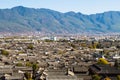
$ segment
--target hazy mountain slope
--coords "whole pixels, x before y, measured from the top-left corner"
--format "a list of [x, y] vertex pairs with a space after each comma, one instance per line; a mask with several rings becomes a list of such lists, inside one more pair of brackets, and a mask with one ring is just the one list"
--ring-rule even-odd
[[1, 9], [0, 12], [0, 32], [24, 32], [35, 31], [39, 31], [45, 33], [76, 33], [89, 32], [93, 33], [100, 32], [120, 32], [120, 12], [114, 12], [114, 11], [102, 13], [101, 14], [85, 15], [80, 13], [76, 13], [72, 12], [62, 13], [55, 11], [47, 9], [38, 9], [28, 8], [20, 6], [9, 9]]

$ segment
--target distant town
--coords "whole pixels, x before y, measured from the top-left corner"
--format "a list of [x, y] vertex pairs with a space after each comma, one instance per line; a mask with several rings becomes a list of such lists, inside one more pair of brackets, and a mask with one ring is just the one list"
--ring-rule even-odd
[[32, 34], [23, 35], [19, 35], [19, 36], [8, 34], [0, 35], [0, 80], [120, 80], [120, 34], [115, 33], [111, 34], [91, 35], [62, 35], [42, 35], [40, 36], [39, 34], [35, 35], [31, 33]]

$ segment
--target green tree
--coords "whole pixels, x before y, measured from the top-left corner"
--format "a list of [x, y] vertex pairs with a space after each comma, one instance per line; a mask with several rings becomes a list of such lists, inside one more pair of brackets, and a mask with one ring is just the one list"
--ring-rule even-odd
[[1, 54], [7, 56], [9, 55], [9, 52], [5, 50], [1, 50]]
[[33, 74], [33, 79], [35, 79], [37, 70], [39, 69], [39, 66], [35, 63], [34, 62], [32, 66]]
[[96, 74], [92, 76], [92, 79], [95, 80], [100, 80], [101, 78], [102, 77]]
[[120, 60], [118, 59], [116, 59], [115, 62], [114, 66], [118, 69], [120, 69]]
[[96, 49], [98, 44], [98, 42], [92, 42], [92, 44], [91, 44], [93, 49]]
[[20, 62], [15, 65], [17, 66], [22, 66], [24, 65]]
[[29, 44], [27, 48], [33, 50], [33, 48], [34, 48], [32, 44], [30, 44], [30, 46]]
[[87, 44], [85, 43], [81, 43], [81, 47], [87, 47]]
[[53, 42], [53, 40], [46, 39], [43, 41], [48, 42]]
[[26, 66], [28, 67], [32, 67], [32, 64], [30, 62], [26, 62]]
[[32, 80], [31, 73], [26, 72], [25, 74], [24, 74], [26, 79], [28, 80]]
[[120, 75], [117, 75], [117, 80], [120, 80]]
[[102, 46], [100, 42], [97, 42], [99, 43], [95, 46], [98, 48], [102, 48]]
[[73, 48], [76, 48], [76, 45], [73, 43], [69, 43], [67, 44]]

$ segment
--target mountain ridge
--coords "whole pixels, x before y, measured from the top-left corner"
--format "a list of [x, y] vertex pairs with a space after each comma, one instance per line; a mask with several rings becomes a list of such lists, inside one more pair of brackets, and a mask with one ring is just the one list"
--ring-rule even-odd
[[21, 6], [17, 6], [10, 9], [0, 9], [0, 32], [12, 32], [16, 33], [19, 32], [23, 33], [28, 32], [40, 32], [46, 34], [46, 33], [63, 34], [74, 34], [86, 32], [89, 33], [99, 33], [116, 32], [120, 32], [120, 11], [112, 11], [101, 13], [88, 15], [77, 12], [77, 13], [72, 11], [64, 13], [56, 11], [50, 9], [40, 8], [42, 9], [29, 8]]

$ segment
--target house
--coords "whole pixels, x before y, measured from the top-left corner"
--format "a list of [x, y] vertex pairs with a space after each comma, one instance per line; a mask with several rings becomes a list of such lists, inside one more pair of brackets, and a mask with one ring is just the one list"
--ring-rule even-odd
[[45, 74], [46, 78], [46, 80], [78, 80], [76, 76], [74, 76], [68, 75], [68, 70], [66, 69], [48, 69], [46, 70], [44, 71], [46, 72], [42, 72]]
[[89, 69], [88, 67], [83, 65], [78, 65], [80, 66], [73, 66], [73, 72], [77, 77], [79, 79], [88, 80], [92, 80], [91, 76], [89, 74], [88, 68]]
[[32, 73], [32, 71], [33, 71], [31, 67], [21, 67], [15, 66], [13, 70], [17, 72], [21, 72], [19, 73], [23, 72], [22, 73], [28, 72]]
[[1, 74], [0, 72], [0, 80], [5, 80], [4, 74]]
[[119, 69], [116, 67], [106, 64], [107, 65], [99, 64], [94, 64], [90, 66], [89, 71], [91, 75], [97, 74], [103, 77], [107, 77], [105, 76], [112, 77], [117, 77], [117, 75], [120, 75], [120, 69]]
[[0, 68], [0, 74], [4, 74], [5, 76], [5, 74], [12, 75], [13, 74], [13, 70], [11, 69], [4, 68]]
[[5, 80], [24, 80], [24, 74], [17, 73], [15, 74], [15, 73], [10, 76], [5, 76]]
[[57, 75], [53, 76], [48, 76], [47, 75], [46, 80], [78, 80], [77, 77], [71, 76], [60, 75]]

